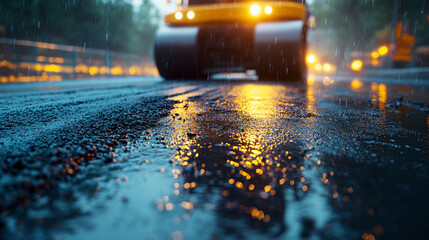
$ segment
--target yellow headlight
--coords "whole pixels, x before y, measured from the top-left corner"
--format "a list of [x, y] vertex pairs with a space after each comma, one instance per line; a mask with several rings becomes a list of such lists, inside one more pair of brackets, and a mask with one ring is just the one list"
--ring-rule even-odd
[[189, 11], [187, 14], [187, 18], [191, 20], [195, 18], [195, 13], [193, 11]]
[[316, 58], [315, 55], [311, 54], [310, 53], [307, 57], [306, 61], [308, 62], [306, 63], [314, 64], [316, 62]]
[[252, 6], [251, 4], [250, 11], [251, 15], [256, 16], [260, 14], [261, 13], [261, 9], [259, 5], [257, 4], [253, 4]]
[[272, 13], [273, 10], [271, 6], [266, 6], [264, 10], [267, 15], [268, 13], [268, 15]]
[[323, 69], [327, 72], [329, 72], [332, 68], [332, 66], [331, 65], [326, 63], [326, 64], [323, 65]]
[[183, 14], [181, 12], [177, 12], [175, 15], [175, 17], [177, 20], [181, 20], [183, 18]]

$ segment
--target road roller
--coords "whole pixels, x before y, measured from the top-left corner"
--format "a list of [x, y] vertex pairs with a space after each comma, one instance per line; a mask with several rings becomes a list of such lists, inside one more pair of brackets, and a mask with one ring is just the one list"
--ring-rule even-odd
[[307, 8], [305, 0], [280, 0], [276, 1], [262, 0], [251, 1], [247, 0], [177, 0], [178, 6], [176, 11], [165, 16], [165, 23], [157, 32], [155, 39], [154, 57], [160, 75], [167, 80], [173, 80], [208, 79], [211, 74], [256, 71], [259, 80], [276, 81], [303, 81], [306, 77], [306, 64], [305, 60], [307, 40], [306, 32], [307, 28]]

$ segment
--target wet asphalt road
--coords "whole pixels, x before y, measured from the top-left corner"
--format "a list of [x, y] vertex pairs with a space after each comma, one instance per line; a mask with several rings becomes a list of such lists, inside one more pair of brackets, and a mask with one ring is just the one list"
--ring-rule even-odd
[[429, 173], [428, 146], [429, 80], [401, 80], [341, 77], [310, 77], [306, 85], [266, 83], [245, 80], [221, 81], [164, 82], [159, 79], [143, 78], [69, 81], [65, 82], [0, 85], [0, 239], [365, 239], [429, 239]]

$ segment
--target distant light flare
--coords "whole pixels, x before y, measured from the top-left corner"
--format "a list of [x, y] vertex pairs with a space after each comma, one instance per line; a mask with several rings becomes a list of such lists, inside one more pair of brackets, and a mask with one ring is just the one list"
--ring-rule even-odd
[[353, 89], [358, 89], [362, 87], [363, 85], [363, 83], [358, 79], [354, 79], [351, 83], [352, 90]]
[[47, 72], [56, 72], [56, 73], [60, 72], [60, 66], [53, 64], [49, 64], [51, 65], [45, 65], [44, 67], [44, 71]]
[[316, 61], [316, 56], [312, 54], [309, 54], [306, 59], [307, 63], [312, 64], [314, 64]]
[[377, 59], [372, 59], [371, 61], [371, 65], [376, 67], [377, 66], [381, 65], [380, 64], [380, 61]]
[[389, 52], [389, 48], [385, 45], [381, 46], [378, 50], [378, 52], [380, 56], [384, 56]]
[[363, 66], [363, 62], [360, 60], [356, 60], [354, 61], [353, 61], [351, 65], [351, 69], [354, 71], [361, 71]]
[[324, 77], [322, 83], [326, 86], [328, 86], [334, 84], [335, 82], [334, 80], [328, 77]]

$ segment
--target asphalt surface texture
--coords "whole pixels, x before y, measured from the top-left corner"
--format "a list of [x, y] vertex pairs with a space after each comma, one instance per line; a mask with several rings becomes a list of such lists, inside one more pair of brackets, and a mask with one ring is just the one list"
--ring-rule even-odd
[[429, 98], [429, 79], [392, 79], [310, 76], [306, 84], [261, 82], [226, 77], [211, 81], [164, 81], [158, 78], [125, 78], [0, 85], [0, 239], [309, 239], [429, 239], [429, 160], [428, 156]]

